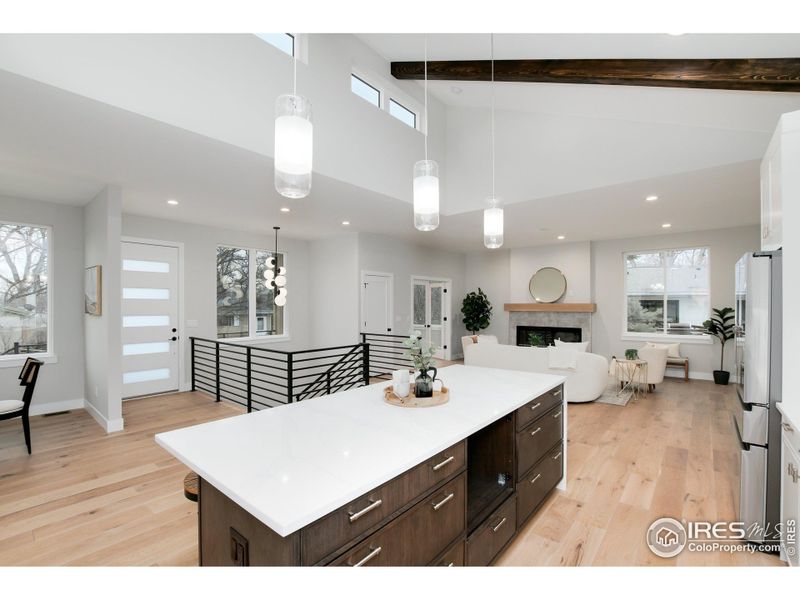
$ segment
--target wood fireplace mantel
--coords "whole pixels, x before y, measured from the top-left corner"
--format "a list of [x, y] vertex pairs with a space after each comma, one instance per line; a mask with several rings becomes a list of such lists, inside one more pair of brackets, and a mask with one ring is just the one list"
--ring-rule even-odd
[[559, 312], [582, 313], [592, 313], [596, 312], [596, 303], [590, 303], [527, 303], [510, 304], [508, 303], [503, 305], [506, 312]]

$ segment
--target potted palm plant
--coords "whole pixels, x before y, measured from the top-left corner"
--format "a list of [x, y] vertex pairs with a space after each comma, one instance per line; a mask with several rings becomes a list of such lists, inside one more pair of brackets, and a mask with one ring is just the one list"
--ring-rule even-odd
[[710, 335], [714, 336], [720, 341], [721, 347], [720, 353], [721, 355], [720, 370], [713, 370], [714, 383], [721, 385], [727, 385], [729, 381], [730, 373], [724, 370], [724, 348], [727, 341], [733, 339], [734, 335], [734, 309], [730, 307], [725, 307], [721, 309], [713, 309], [711, 319], [707, 320], [703, 323], [704, 330]]

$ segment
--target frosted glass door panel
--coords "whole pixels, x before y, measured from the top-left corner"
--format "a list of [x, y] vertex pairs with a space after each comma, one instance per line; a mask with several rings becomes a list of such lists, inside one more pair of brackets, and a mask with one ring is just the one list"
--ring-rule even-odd
[[178, 249], [174, 247], [134, 242], [122, 242], [122, 334], [123, 398], [130, 398], [178, 390], [180, 381], [179, 340], [179, 272]]

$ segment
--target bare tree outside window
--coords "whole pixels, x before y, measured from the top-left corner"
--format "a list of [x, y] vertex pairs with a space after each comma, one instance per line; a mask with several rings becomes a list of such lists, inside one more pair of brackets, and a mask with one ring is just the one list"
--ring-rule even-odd
[[217, 250], [217, 330], [218, 338], [241, 337], [247, 337], [249, 333], [249, 252], [245, 249], [220, 246]]
[[48, 228], [4, 223], [0, 223], [0, 355], [39, 353], [48, 352]]
[[[285, 266], [285, 256], [281, 253], [276, 254], [270, 251], [219, 246], [217, 252], [217, 338], [239, 338], [246, 337], [283, 335], [285, 331], [284, 318], [284, 307], [279, 307], [274, 304], [274, 291], [266, 285], [264, 274], [267, 268], [267, 258], [276, 255], [276, 267]], [[253, 295], [251, 287], [256, 291]]]

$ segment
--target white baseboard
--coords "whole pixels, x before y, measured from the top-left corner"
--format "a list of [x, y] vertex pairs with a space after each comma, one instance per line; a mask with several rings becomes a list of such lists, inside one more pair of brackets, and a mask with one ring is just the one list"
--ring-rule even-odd
[[86, 402], [84, 406], [85, 410], [92, 416], [105, 431], [107, 433], [122, 431], [124, 426], [124, 421], [122, 418], [109, 420], [104, 417], [91, 403]]
[[[690, 371], [689, 372], [689, 379], [713, 381], [713, 373], [708, 372]], [[669, 374], [669, 372], [665, 373], [665, 377], [668, 377], [678, 379], [684, 379], [684, 374], [683, 367], [676, 367], [672, 370], [680, 370], [680, 374]], [[731, 373], [730, 379], [730, 383], [736, 383], [736, 377]]]
[[53, 402], [40, 404], [32, 403], [30, 407], [29, 414], [31, 416], [35, 416], [67, 411], [80, 409], [84, 409], [85, 401], [82, 397], [77, 399]]

